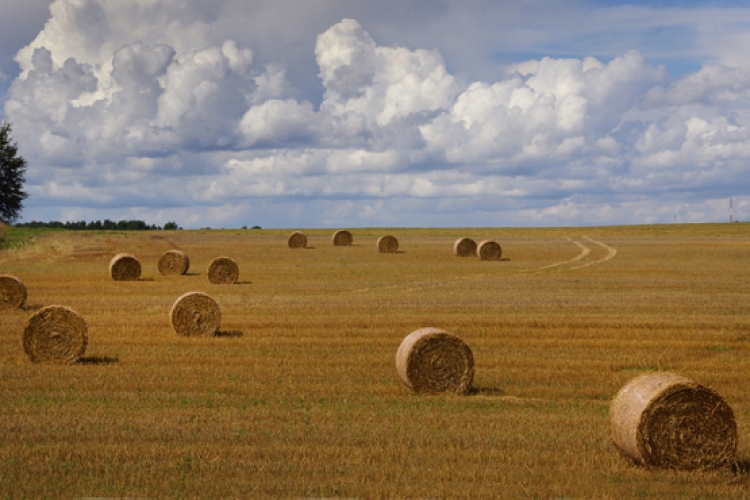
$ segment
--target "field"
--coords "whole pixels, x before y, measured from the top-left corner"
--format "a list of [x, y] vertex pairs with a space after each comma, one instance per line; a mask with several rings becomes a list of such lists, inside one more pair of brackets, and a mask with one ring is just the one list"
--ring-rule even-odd
[[[24, 243], [11, 227], [5, 237], [14, 244], [0, 252], [0, 272], [21, 277], [30, 292], [25, 310], [0, 311], [0, 498], [175, 497], [550, 498], [745, 498], [750, 493], [750, 223], [582, 228], [518, 229], [353, 229], [353, 247], [332, 247], [332, 230], [306, 230], [309, 249], [286, 248], [287, 230], [222, 230], [117, 232], [40, 232]], [[652, 370], [675, 371], [717, 390], [735, 410], [740, 438], [737, 462], [731, 470], [694, 473], [647, 470], [622, 457], [609, 441], [609, 401], [627, 380]], [[458, 335], [471, 347], [476, 363], [473, 395], [414, 395], [397, 379], [395, 353], [403, 337], [423, 326], [436, 326]], [[67, 305], [82, 315], [89, 326], [89, 345], [83, 360], [70, 366], [32, 365], [20, 344], [25, 320], [37, 309], [53, 304]], [[214, 338], [183, 338], [173, 333], [167, 316], [174, 299], [189, 291], [203, 291], [218, 300], [223, 314], [221, 330]], [[504, 262], [453, 257], [452, 241], [461, 236], [496, 239], [503, 247]], [[108, 262], [118, 252], [134, 253], [144, 266], [142, 282], [114, 282], [108, 276]], [[238, 261], [241, 279], [235, 285], [211, 285], [205, 275], [210, 260], [223, 254]], [[190, 273], [179, 277], [162, 277], [155, 266], [160, 255], [173, 247], [190, 255]], [[398, 254], [378, 254], [374, 243], [381, 234], [394, 234], [401, 244]]]

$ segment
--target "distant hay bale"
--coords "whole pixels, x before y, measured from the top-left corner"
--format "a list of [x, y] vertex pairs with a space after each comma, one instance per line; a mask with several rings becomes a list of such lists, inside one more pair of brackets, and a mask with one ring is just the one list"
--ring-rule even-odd
[[188, 256], [180, 250], [173, 249], [166, 252], [161, 256], [158, 262], [158, 269], [161, 274], [165, 276], [172, 275], [180, 275], [184, 274], [188, 271], [190, 262]]
[[399, 246], [398, 240], [394, 237], [390, 235], [386, 235], [381, 237], [377, 240], [377, 248], [380, 253], [394, 253], [398, 250]]
[[461, 238], [456, 240], [453, 248], [455, 256], [462, 257], [468, 257], [477, 256], [477, 243], [473, 239], [467, 238]]
[[221, 316], [221, 312], [219, 306], [215, 300], [206, 294], [199, 292], [191, 292], [183, 295], [175, 301], [169, 313], [170, 321], [175, 332], [180, 335], [187, 336], [212, 336], [217, 332], [220, 326]]
[[502, 249], [500, 245], [496, 242], [491, 240], [486, 240], [481, 242], [477, 245], [476, 254], [481, 260], [500, 260], [502, 255]]
[[22, 308], [27, 298], [27, 290], [23, 282], [17, 277], [9, 275], [0, 275], [0, 309], [11, 308]]
[[217, 257], [210, 263], [208, 271], [208, 279], [213, 284], [233, 284], [239, 279], [239, 267], [235, 261], [227, 257]]
[[402, 382], [417, 393], [429, 393], [450, 392], [465, 394], [471, 390], [474, 372], [474, 364], [472, 352], [468, 345], [454, 335], [440, 329], [427, 327], [415, 331], [404, 338], [396, 354], [396, 368]]
[[37, 363], [49, 363], [68, 364], [76, 362], [85, 352], [88, 340], [87, 325], [80, 315], [68, 307], [54, 305], [40, 309], [26, 322], [23, 337], [23, 349], [31, 361]]
[[135, 256], [125, 253], [120, 253], [111, 260], [109, 267], [111, 277], [116, 281], [136, 281], [140, 279], [142, 270], [141, 265]]
[[295, 231], [289, 236], [288, 240], [288, 244], [289, 248], [303, 248], [307, 246], [307, 239], [306, 235], [299, 231]]
[[645, 466], [658, 468], [687, 470], [710, 469], [730, 464], [734, 461], [737, 445], [737, 427], [733, 411], [719, 394], [689, 379], [671, 373], [655, 372], [633, 379], [621, 389], [614, 399], [610, 409], [610, 424], [613, 443], [624, 455]]
[[351, 246], [353, 242], [353, 236], [349, 231], [345, 230], [339, 230], [334, 233], [332, 238], [332, 242], [334, 246]]

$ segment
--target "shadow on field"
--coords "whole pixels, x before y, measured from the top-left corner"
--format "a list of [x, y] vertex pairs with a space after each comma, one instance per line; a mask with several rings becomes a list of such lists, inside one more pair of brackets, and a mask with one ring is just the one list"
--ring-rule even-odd
[[238, 285], [249, 285], [253, 283], [250, 281], [238, 281], [234, 283]]
[[146, 282], [152, 282], [156, 280], [153, 278], [141, 278], [137, 281]]
[[242, 331], [236, 330], [229, 330], [225, 331], [217, 331], [214, 335], [215, 337], [228, 338], [232, 338], [241, 337], [244, 335]]
[[22, 307], [23, 310], [27, 312], [32, 311], [37, 311], [43, 308], [44, 306], [40, 304], [27, 304]]
[[480, 387], [478, 388], [472, 388], [469, 393], [470, 395], [485, 396], [505, 396], [505, 391], [499, 388], [493, 387]]
[[184, 275], [182, 276], [198, 276], [201, 274], [198, 272], [187, 272], [182, 274]]
[[101, 356], [88, 356], [86, 357], [82, 357], [78, 359], [77, 363], [81, 364], [90, 365], [101, 365], [117, 363], [119, 362], [119, 357]]

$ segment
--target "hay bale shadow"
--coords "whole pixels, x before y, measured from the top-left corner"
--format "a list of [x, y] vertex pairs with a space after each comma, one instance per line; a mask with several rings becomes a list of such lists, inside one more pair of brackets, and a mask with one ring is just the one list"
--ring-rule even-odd
[[198, 276], [201, 274], [198, 272], [187, 272], [182, 275], [184, 276]]
[[238, 281], [233, 284], [240, 285], [251, 285], [252, 283], [252, 281]]
[[306, 246], [302, 248], [308, 250], [309, 250], [317, 248], [313, 246]]
[[509, 261], [512, 259], [508, 258], [502, 258], [498, 260], [502, 261]]
[[745, 476], [750, 475], [750, 458], [743, 459], [738, 459], [733, 463], [731, 468], [733, 473]]
[[476, 388], [477, 387], [470, 389], [469, 395], [486, 396], [502, 396], [507, 395], [503, 389], [495, 387], [484, 387]]
[[119, 357], [101, 356], [85, 356], [87, 357], [82, 357], [77, 360], [77, 364], [94, 365], [101, 365], [117, 363], [119, 362]]
[[138, 281], [145, 282], [152, 282], [156, 280], [153, 278], [139, 278]]
[[229, 338], [234, 338], [241, 337], [245, 334], [241, 331], [237, 330], [220, 330], [216, 332], [215, 332], [214, 336], [216, 337]]
[[44, 306], [45, 305], [37, 304], [25, 304], [25, 305], [21, 307], [21, 309], [27, 312], [37, 311], [43, 308]]

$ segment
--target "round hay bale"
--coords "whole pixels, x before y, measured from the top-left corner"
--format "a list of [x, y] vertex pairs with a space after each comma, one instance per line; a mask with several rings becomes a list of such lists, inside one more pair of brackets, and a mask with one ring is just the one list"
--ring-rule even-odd
[[141, 265], [135, 256], [126, 253], [122, 253], [113, 257], [109, 266], [110, 276], [116, 281], [136, 281], [140, 279], [142, 270]]
[[458, 257], [468, 257], [477, 256], [477, 243], [473, 239], [467, 238], [461, 238], [456, 240], [453, 247], [454, 255]]
[[486, 240], [481, 242], [477, 246], [476, 251], [476, 255], [482, 260], [500, 260], [502, 255], [502, 251], [501, 247], [497, 242], [490, 240]]
[[332, 242], [334, 246], [351, 246], [353, 242], [353, 236], [349, 231], [345, 230], [339, 230], [334, 233], [332, 238]]
[[288, 244], [289, 248], [303, 248], [307, 246], [307, 239], [306, 235], [299, 231], [295, 231], [289, 236], [288, 240]]
[[188, 271], [190, 262], [188, 256], [180, 250], [173, 249], [166, 252], [161, 256], [158, 262], [158, 269], [161, 274], [165, 276], [172, 275], [183, 275]]
[[239, 268], [237, 264], [233, 259], [226, 257], [217, 257], [210, 263], [208, 271], [208, 279], [213, 284], [233, 284], [239, 279]]
[[25, 323], [23, 338], [23, 349], [31, 361], [37, 363], [49, 363], [68, 364], [76, 362], [85, 352], [88, 340], [87, 325], [80, 315], [68, 307], [55, 305], [41, 308]]
[[15, 276], [7, 275], [0, 275], [0, 309], [9, 308], [22, 308], [27, 298], [27, 289], [21, 280]]
[[394, 237], [390, 235], [386, 235], [381, 237], [377, 240], [377, 248], [380, 253], [394, 253], [398, 250], [399, 246], [398, 240]]
[[440, 329], [427, 327], [415, 331], [404, 338], [396, 354], [396, 368], [402, 382], [417, 393], [429, 393], [450, 392], [465, 394], [469, 392], [472, 385], [474, 370], [474, 364], [472, 352], [466, 343], [454, 335]]
[[170, 321], [175, 332], [180, 335], [187, 336], [212, 336], [217, 332], [220, 326], [221, 316], [221, 312], [219, 306], [215, 300], [206, 294], [199, 292], [191, 292], [183, 295], [175, 301], [169, 313]]
[[624, 455], [645, 466], [658, 468], [687, 470], [710, 469], [730, 464], [734, 461], [737, 445], [737, 427], [733, 411], [719, 394], [687, 378], [672, 373], [654, 372], [633, 379], [620, 390], [613, 401], [610, 410], [610, 424], [613, 443]]

